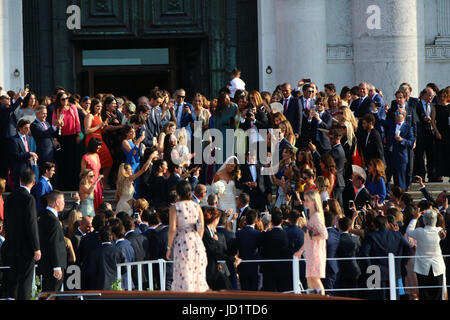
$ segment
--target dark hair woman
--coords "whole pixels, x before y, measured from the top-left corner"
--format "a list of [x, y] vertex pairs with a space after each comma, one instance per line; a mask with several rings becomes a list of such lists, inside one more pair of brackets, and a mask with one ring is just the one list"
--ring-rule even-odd
[[58, 174], [58, 181], [59, 189], [66, 190], [75, 190], [77, 187], [79, 178], [75, 169], [78, 163], [76, 156], [77, 145], [81, 142], [81, 126], [78, 111], [76, 107], [68, 103], [68, 96], [63, 90], [56, 95], [55, 107], [52, 116], [52, 124], [58, 128], [57, 138], [61, 146], [61, 150], [55, 154], [57, 167], [60, 171], [63, 168], [67, 168], [63, 174]]
[[102, 135], [108, 126], [107, 122], [101, 119], [102, 106], [101, 102], [97, 99], [92, 99], [89, 110], [91, 112], [85, 117], [84, 124], [86, 137], [85, 142], [86, 147], [88, 147], [91, 139], [96, 138], [101, 142], [101, 146], [98, 151], [98, 155], [100, 159], [101, 167], [105, 178], [103, 180], [104, 185], [105, 189], [110, 189], [109, 182], [109, 177], [113, 163], [112, 157], [108, 147], [103, 141]]
[[111, 171], [111, 173], [107, 182], [111, 185], [116, 181], [116, 177], [118, 170], [119, 165], [126, 160], [124, 155], [122, 151], [121, 143], [122, 137], [121, 129], [125, 128], [123, 124], [123, 114], [117, 110], [117, 102], [114, 96], [106, 96], [104, 99], [102, 113], [101, 112], [102, 121], [108, 125], [104, 127], [104, 132], [103, 136], [105, 144], [107, 145], [110, 151], [113, 161]]

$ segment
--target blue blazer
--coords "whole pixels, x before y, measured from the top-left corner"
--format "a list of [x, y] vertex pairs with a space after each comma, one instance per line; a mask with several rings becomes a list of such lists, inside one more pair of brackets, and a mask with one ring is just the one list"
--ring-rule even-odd
[[177, 106], [174, 111], [176, 117], [178, 115], [179, 109], [180, 107], [184, 109], [184, 108], [186, 104], [189, 108], [191, 112], [191, 114], [188, 113], [183, 110], [181, 115], [180, 125], [181, 127], [185, 127], [189, 125], [192, 122], [194, 122], [194, 118], [192, 116], [193, 111], [194, 113], [193, 107], [191, 104], [184, 102], [182, 105], [182, 106]]
[[[332, 228], [327, 228], [328, 234], [328, 238], [326, 242], [327, 258], [337, 258], [337, 251], [339, 244], [340, 238], [340, 234], [339, 230], [334, 227], [330, 227]], [[326, 267], [326, 279], [336, 280], [339, 269], [338, 261], [334, 260], [327, 260]]]
[[[408, 151], [414, 146], [415, 138], [412, 127], [404, 121], [404, 122], [400, 129], [400, 136], [404, 139], [400, 142], [395, 140], [395, 134], [396, 124], [395, 122], [391, 122], [388, 127], [387, 140], [387, 150], [391, 152], [393, 157], [392, 160], [395, 162], [403, 162], [408, 163]], [[392, 146], [392, 151], [390, 150]]]
[[[12, 137], [9, 141], [9, 154], [11, 163], [10, 166], [11, 176], [14, 182], [15, 189], [19, 186], [20, 174], [25, 170], [31, 167], [29, 160], [31, 157], [30, 153], [26, 151], [25, 146], [18, 133]], [[26, 136], [28, 147], [31, 152], [31, 136]]]
[[30, 126], [31, 131], [32, 135], [36, 142], [36, 152], [39, 156], [38, 163], [49, 162], [55, 162], [54, 155], [53, 140], [55, 132], [54, 128], [46, 121], [47, 131], [43, 126], [40, 121], [36, 119]]
[[285, 230], [288, 238], [289, 244], [289, 257], [292, 258], [293, 254], [296, 252], [303, 246], [304, 242], [304, 234], [303, 232], [297, 225], [289, 224]]
[[[236, 232], [236, 239], [235, 241], [236, 247], [239, 252], [239, 257], [243, 260], [260, 260], [259, 248], [262, 242], [263, 233], [256, 230], [250, 226], [246, 226], [246, 227]], [[244, 276], [251, 277], [256, 276], [258, 271], [258, 263], [241, 263], [238, 267], [238, 272], [240, 276]]]
[[126, 262], [134, 262], [135, 260], [135, 255], [134, 250], [130, 241], [126, 239], [122, 240], [124, 241], [120, 241], [115, 243], [115, 247], [121, 249], [125, 256], [126, 260]]
[[[369, 233], [365, 238], [361, 248], [361, 256], [366, 257], [379, 257], [388, 256], [388, 253], [392, 253], [396, 256], [411, 256], [411, 249], [408, 242], [405, 239], [400, 232], [388, 230], [379, 230]], [[389, 280], [389, 274], [388, 259], [375, 259], [361, 260], [364, 264], [368, 264], [365, 267], [372, 265], [372, 264], [380, 266], [381, 274], [381, 280]], [[409, 259], [395, 259], [395, 273], [397, 278], [401, 277], [401, 264], [405, 265]], [[367, 270], [364, 267], [363, 270]]]
[[41, 177], [32, 189], [32, 193], [36, 200], [36, 208], [38, 214], [42, 209], [40, 198], [45, 195], [53, 191], [53, 188], [47, 180], [42, 176]]
[[[301, 131], [302, 124], [303, 118], [303, 106], [302, 102], [303, 100], [299, 98], [292, 97], [289, 101], [287, 106], [287, 110], [285, 115], [287, 119], [291, 123], [294, 134], [296, 134], [300, 135]], [[282, 105], [284, 101], [284, 97], [280, 102]]]

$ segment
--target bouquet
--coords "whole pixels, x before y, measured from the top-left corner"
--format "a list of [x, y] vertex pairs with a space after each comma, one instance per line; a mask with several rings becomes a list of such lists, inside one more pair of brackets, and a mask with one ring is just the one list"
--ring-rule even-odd
[[221, 181], [217, 181], [212, 185], [212, 189], [213, 193], [217, 194], [219, 196], [223, 195], [225, 191], [226, 187], [224, 183]]

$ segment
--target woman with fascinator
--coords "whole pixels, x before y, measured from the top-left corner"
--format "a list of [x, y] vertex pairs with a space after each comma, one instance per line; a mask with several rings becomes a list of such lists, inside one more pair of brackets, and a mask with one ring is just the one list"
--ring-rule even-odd
[[231, 210], [231, 215], [237, 212], [236, 203], [236, 183], [240, 178], [241, 174], [240, 169], [238, 164], [238, 160], [236, 156], [230, 156], [225, 162], [219, 169], [214, 176], [212, 188], [213, 192], [217, 194], [219, 198], [218, 209], [222, 210], [227, 211]]

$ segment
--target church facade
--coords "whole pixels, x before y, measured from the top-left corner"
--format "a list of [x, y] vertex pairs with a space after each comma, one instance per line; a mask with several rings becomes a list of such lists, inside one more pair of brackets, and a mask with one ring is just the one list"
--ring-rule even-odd
[[[130, 93], [130, 99], [156, 85], [171, 90], [181, 86], [191, 93], [198, 91], [212, 97], [230, 80], [230, 71], [236, 67], [240, 68], [248, 88], [271, 92], [277, 85], [287, 81], [295, 87], [300, 78], [311, 78], [322, 90], [325, 83], [334, 82], [339, 90], [344, 85], [355, 85], [362, 81], [370, 82], [383, 91], [387, 101], [391, 101], [395, 90], [401, 82], [410, 82], [415, 97], [427, 82], [435, 82], [440, 88], [448, 85], [450, 66], [450, 0], [166, 0], [1, 0], [0, 8], [0, 84], [5, 90], [22, 88], [27, 82], [38, 95], [49, 94], [55, 85], [62, 85], [71, 91], [86, 95], [102, 92]], [[68, 28], [68, 20], [74, 18], [68, 8], [73, 5], [80, 8], [80, 27], [74, 29]]]

